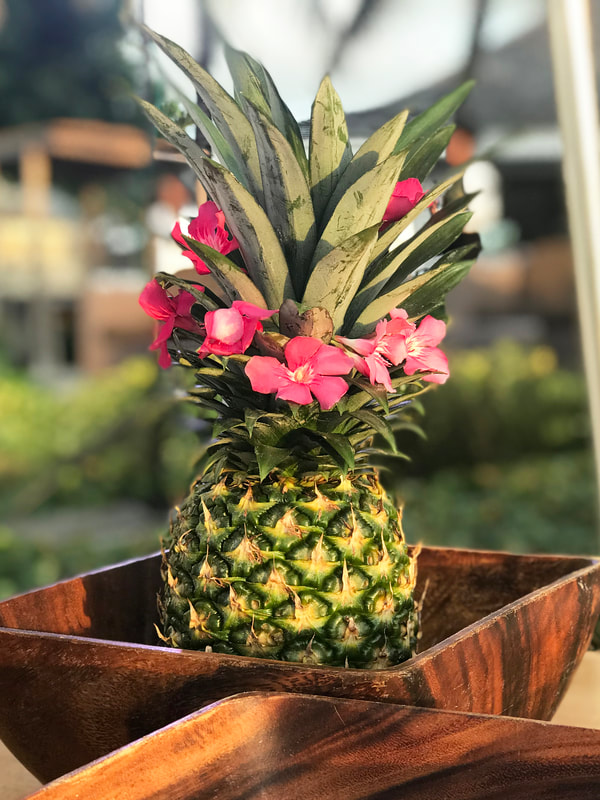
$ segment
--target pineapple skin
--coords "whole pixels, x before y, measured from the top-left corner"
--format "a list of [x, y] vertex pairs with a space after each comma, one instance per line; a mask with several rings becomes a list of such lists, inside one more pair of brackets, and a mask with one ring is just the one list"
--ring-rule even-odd
[[318, 481], [274, 475], [261, 482], [227, 473], [216, 485], [196, 482], [184, 503], [175, 510], [167, 549], [163, 554], [164, 587], [159, 602], [163, 631], [160, 637], [171, 646], [303, 663], [375, 669], [393, 666], [414, 655], [418, 629], [418, 608], [412, 596], [416, 579], [416, 556], [409, 554], [402, 531], [400, 513], [395, 509], [375, 475], [352, 474]]

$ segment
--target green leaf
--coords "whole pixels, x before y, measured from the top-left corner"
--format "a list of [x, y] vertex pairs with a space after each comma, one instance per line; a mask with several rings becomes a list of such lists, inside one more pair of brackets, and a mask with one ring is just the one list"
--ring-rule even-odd
[[[227, 61], [238, 92], [260, 109], [267, 116], [286, 138], [307, 180], [309, 174], [307, 157], [299, 125], [287, 106], [281, 98], [275, 85], [269, 73], [262, 65], [247, 54], [236, 50], [226, 45], [225, 50]], [[258, 98], [259, 92], [262, 99]]]
[[376, 166], [386, 160], [392, 153], [408, 117], [408, 110], [401, 112], [378, 129], [364, 142], [352, 159], [340, 177], [335, 188], [325, 211], [324, 218], [328, 220], [340, 199], [357, 180]]
[[[381, 265], [383, 269], [359, 292], [351, 303], [345, 320], [344, 329], [350, 329], [355, 336], [357, 329], [365, 330], [388, 313], [395, 305], [385, 306], [394, 295], [390, 293], [417, 268], [442, 251], [451, 244], [462, 231], [471, 213], [466, 212], [425, 227], [404, 245], [391, 252]], [[358, 321], [361, 326], [354, 325]]]
[[[396, 222], [392, 223], [382, 234], [379, 238], [373, 252], [373, 258], [375, 259], [389, 249], [395, 241], [411, 223], [415, 221], [430, 205], [458, 182], [464, 176], [464, 170], [461, 170], [432, 189], [417, 203], [413, 209]], [[377, 272], [377, 265], [373, 264], [373, 269], [367, 271], [366, 277], [369, 281]]]
[[201, 67], [183, 48], [166, 38], [144, 26], [144, 31], [181, 70], [191, 81], [196, 91], [206, 105], [216, 127], [227, 141], [233, 152], [236, 162], [243, 165], [246, 178], [244, 184], [259, 202], [262, 203], [262, 187], [257, 149], [251, 125], [235, 101], [212, 76]]
[[375, 400], [385, 413], [389, 415], [389, 406], [386, 388], [380, 385], [373, 385], [368, 381], [361, 379], [346, 377], [347, 382], [351, 385], [358, 387], [360, 391], [352, 394], [348, 394], [342, 399], [346, 401], [343, 406], [343, 411], [354, 411], [360, 408], [372, 400]]
[[398, 153], [409, 147], [418, 140], [429, 136], [437, 131], [455, 112], [463, 103], [475, 84], [474, 80], [469, 80], [438, 101], [432, 106], [412, 119], [406, 126], [393, 151]]
[[395, 439], [390, 425], [380, 416], [375, 413], [364, 409], [351, 412], [351, 416], [355, 418], [382, 436], [387, 441], [391, 448], [395, 454], [397, 451]]
[[354, 468], [354, 449], [350, 444], [347, 437], [343, 435], [331, 433], [320, 433], [320, 435], [327, 444], [331, 447], [334, 452], [334, 456], [340, 456], [342, 465], [346, 468], [350, 470]]
[[264, 208], [278, 236], [291, 271], [292, 282], [297, 296], [301, 296], [307, 278], [309, 265], [316, 245], [316, 225], [310, 191], [303, 172], [285, 136], [257, 109], [248, 102], [247, 112], [256, 136], [264, 190]]
[[[189, 246], [205, 263], [231, 303], [237, 300], [242, 300], [263, 308], [267, 308], [265, 299], [250, 278], [245, 274], [224, 255], [209, 246], [198, 241], [188, 236], [183, 236]], [[197, 280], [201, 284], [204, 276], [200, 275]]]
[[316, 219], [320, 220], [341, 175], [351, 160], [352, 156], [346, 120], [341, 101], [328, 76], [326, 76], [321, 83], [312, 107], [309, 152], [309, 167], [311, 190]]
[[274, 468], [290, 455], [287, 450], [267, 445], [257, 444], [254, 448], [259, 469], [259, 477], [262, 482]]
[[375, 225], [350, 237], [324, 256], [315, 266], [310, 276], [301, 302], [308, 307], [320, 306], [326, 308], [332, 319], [335, 332], [342, 325], [346, 311], [360, 284], [377, 238], [379, 225]]
[[339, 201], [316, 247], [313, 263], [315, 264], [336, 247], [351, 236], [376, 224], [381, 224], [382, 217], [391, 195], [404, 159], [404, 154], [391, 156], [358, 179]]
[[250, 436], [252, 436], [253, 430], [257, 422], [265, 413], [264, 411], [249, 408], [245, 408], [244, 415], [245, 423], [246, 427]]
[[412, 177], [417, 178], [422, 183], [436, 164], [449, 143], [450, 139], [456, 128], [453, 124], [442, 128], [420, 145], [412, 150], [405, 162], [400, 175], [400, 180]]

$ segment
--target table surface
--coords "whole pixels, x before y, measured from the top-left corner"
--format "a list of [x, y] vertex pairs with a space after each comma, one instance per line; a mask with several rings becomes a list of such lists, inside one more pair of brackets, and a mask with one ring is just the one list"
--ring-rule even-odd
[[[572, 725], [600, 729], [600, 651], [586, 653], [574, 677], [567, 693], [553, 720], [555, 724]], [[42, 785], [12, 756], [0, 741], [0, 799], [5, 800], [22, 800]]]

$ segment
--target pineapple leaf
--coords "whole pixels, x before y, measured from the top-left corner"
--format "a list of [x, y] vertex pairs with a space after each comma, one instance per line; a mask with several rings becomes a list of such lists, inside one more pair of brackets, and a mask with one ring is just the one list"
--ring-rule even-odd
[[320, 85], [312, 107], [309, 152], [309, 165], [311, 189], [316, 218], [320, 221], [340, 177], [352, 159], [352, 154], [346, 121], [341, 101], [328, 76], [326, 76]]
[[254, 196], [258, 202], [262, 202], [262, 186], [256, 145], [251, 125], [235, 101], [208, 72], [203, 69], [185, 50], [175, 43], [144, 26], [144, 31], [181, 70], [191, 81], [196, 91], [206, 105], [216, 127], [229, 144], [235, 156], [236, 161], [245, 166], [246, 177], [245, 186]]
[[316, 247], [313, 263], [317, 263], [334, 248], [353, 235], [376, 224], [381, 224], [382, 217], [397, 180], [405, 155], [401, 154], [391, 156], [358, 179], [339, 201]]
[[223, 211], [231, 231], [237, 239], [248, 272], [261, 291], [270, 307], [279, 308], [285, 297], [293, 297], [293, 290], [285, 258], [276, 235], [264, 211], [251, 195], [235, 178], [231, 173], [207, 157], [199, 146], [178, 126], [155, 107], [143, 100], [138, 100], [143, 111], [166, 139], [183, 153], [201, 182]]
[[[414, 222], [429, 206], [462, 178], [465, 170], [461, 170], [429, 191], [409, 212], [396, 222], [391, 224], [382, 234], [379, 238], [373, 252], [373, 258], [376, 258], [388, 250], [394, 242], [412, 222]], [[373, 264], [373, 268], [367, 271], [365, 278], [369, 281], [376, 273], [377, 264]]]
[[361, 335], [371, 330], [374, 322], [386, 315], [391, 308], [402, 306], [413, 320], [418, 319], [426, 314], [431, 313], [441, 305], [447, 293], [463, 279], [474, 263], [475, 259], [447, 263], [430, 270], [399, 286], [394, 290], [374, 301], [359, 318], [351, 331], [353, 335]]
[[408, 148], [419, 140], [432, 135], [451, 117], [462, 104], [475, 85], [474, 80], [469, 80], [438, 101], [432, 106], [412, 119], [405, 127], [393, 151], [398, 153]]
[[263, 444], [256, 444], [254, 447], [259, 470], [259, 476], [261, 481], [265, 479], [271, 471], [276, 466], [289, 456], [288, 450]]
[[258, 150], [264, 189], [264, 208], [278, 236], [291, 271], [291, 277], [297, 297], [301, 296], [306, 280], [311, 259], [316, 243], [316, 226], [310, 191], [304, 174], [285, 136], [251, 103], [247, 103], [247, 113], [255, 133]]
[[261, 64], [245, 53], [234, 49], [226, 44], [225, 51], [226, 58], [238, 93], [245, 97], [257, 107], [279, 130], [285, 137], [290, 145], [307, 181], [308, 179], [308, 162], [299, 125], [287, 106], [281, 98], [269, 73]]
[[328, 253], [316, 264], [311, 274], [302, 298], [302, 303], [310, 308], [317, 306], [326, 308], [332, 319], [335, 332], [342, 325], [346, 311], [360, 285], [378, 234], [377, 224], [350, 237]]
[[181, 100], [194, 124], [200, 129], [206, 138], [222, 164], [231, 171], [240, 183], [244, 184], [246, 180], [243, 166], [238, 160], [234, 152], [229, 143], [210, 119], [199, 106], [192, 102], [186, 97], [182, 95]]
[[429, 138], [424, 141], [421, 145], [412, 150], [405, 162], [400, 175], [401, 180], [411, 177], [417, 178], [421, 183], [428, 176], [430, 172], [437, 163], [444, 150], [445, 150], [456, 127], [455, 125], [450, 125], [442, 128]]
[[404, 296], [403, 291], [393, 293], [413, 271], [449, 246], [460, 234], [470, 216], [470, 212], [456, 212], [454, 216], [425, 227], [402, 247], [392, 251], [382, 265], [382, 270], [356, 296], [350, 304], [343, 329], [350, 329], [351, 335], [357, 335], [357, 329], [364, 331], [398, 305], [391, 300], [398, 295]]
[[417, 269], [439, 254], [444, 252], [461, 234], [472, 215], [471, 211], [457, 211], [447, 218], [436, 222], [436, 216], [432, 220], [433, 224], [427, 225], [423, 232], [425, 235], [416, 248], [411, 247], [410, 251], [404, 256], [384, 287], [388, 292], [398, 287]]
[[418, 319], [436, 309], [443, 300], [448, 292], [464, 278], [476, 259], [469, 260], [446, 263], [399, 287], [401, 289], [420, 279], [427, 279], [421, 281], [420, 285], [412, 287], [406, 297], [396, 301], [398, 305], [402, 304], [411, 319]]
[[401, 112], [373, 133], [362, 145], [352, 159], [340, 177], [325, 210], [324, 218], [329, 219], [340, 199], [357, 180], [391, 155], [397, 141], [402, 132], [408, 116], [408, 110]]
[[240, 248], [248, 273], [260, 290], [270, 308], [279, 308], [286, 297], [293, 297], [294, 293], [285, 257], [276, 234], [264, 211], [230, 173], [206, 157], [200, 166], [201, 180], [223, 211], [229, 227], [239, 243]]
[[[227, 257], [211, 247], [192, 238], [184, 235], [185, 240], [193, 251], [203, 259], [226, 296], [230, 303], [240, 299], [266, 309], [266, 302], [263, 296], [249, 277], [230, 261]], [[200, 275], [198, 280], [201, 284], [204, 276]]]

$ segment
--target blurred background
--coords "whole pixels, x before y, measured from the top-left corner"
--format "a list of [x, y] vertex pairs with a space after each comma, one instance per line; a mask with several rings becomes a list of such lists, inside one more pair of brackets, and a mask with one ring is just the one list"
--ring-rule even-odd
[[[417, 113], [469, 77], [478, 83], [460, 114], [441, 169], [481, 156], [466, 172], [466, 191], [480, 190], [470, 228], [481, 235], [483, 252], [470, 277], [449, 296], [451, 382], [424, 397], [426, 441], [406, 432], [400, 446], [413, 460], [393, 467], [386, 480], [406, 504], [405, 525], [409, 541], [518, 551], [587, 553], [598, 552], [596, 490], [561, 169], [561, 143], [556, 117], [544, 0], [252, 0], [129, 0], [0, 0], [0, 575], [0, 598], [118, 559], [157, 550], [170, 506], [185, 495], [199, 450], [189, 410], [173, 396], [179, 380], [176, 368], [162, 373], [148, 350], [153, 325], [137, 305], [138, 294], [155, 270], [175, 271], [186, 266], [169, 234], [177, 217], [193, 215], [198, 204], [192, 172], [158, 145], [131, 98], [132, 91], [176, 114], [179, 93], [191, 90], [135, 26], [142, 21], [183, 45], [229, 89], [222, 45], [224, 39], [264, 62], [296, 116], [305, 121], [322, 74], [329, 72], [346, 108], [353, 143], [357, 145], [404, 106]], [[600, 35], [600, 5], [593, 4], [595, 33]]]

